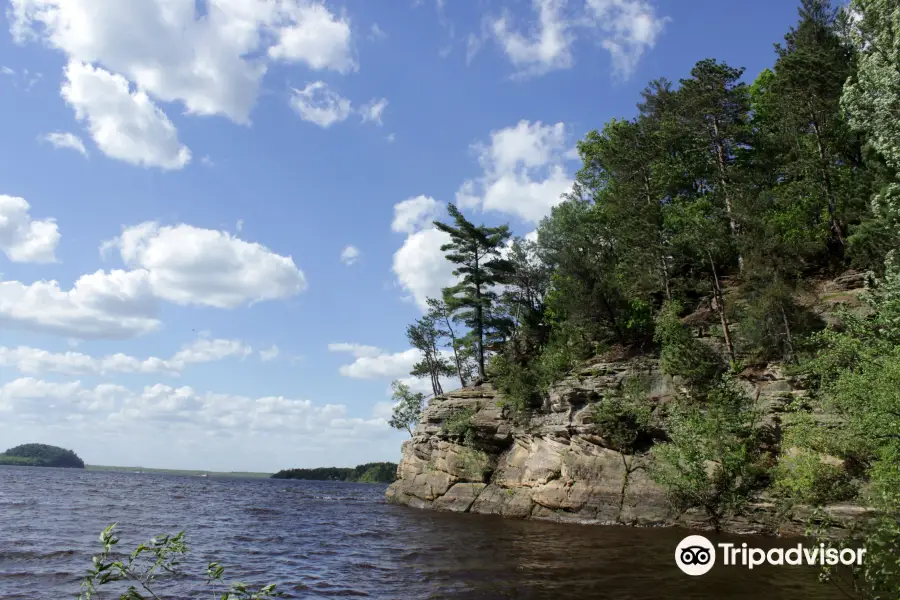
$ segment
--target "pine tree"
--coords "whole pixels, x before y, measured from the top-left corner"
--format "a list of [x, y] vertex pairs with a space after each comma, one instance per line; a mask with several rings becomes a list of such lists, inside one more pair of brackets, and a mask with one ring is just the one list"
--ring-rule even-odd
[[415, 364], [410, 374], [415, 377], [429, 377], [433, 393], [436, 396], [443, 394], [440, 378], [454, 375], [455, 370], [451, 362], [443, 356], [439, 347], [442, 333], [439, 328], [434, 315], [430, 312], [407, 327], [407, 338], [411, 345], [422, 353], [422, 360]]
[[504, 284], [510, 276], [511, 268], [509, 261], [503, 258], [501, 251], [511, 234], [507, 225], [497, 227], [477, 226], [467, 220], [455, 205], [450, 204], [447, 210], [455, 223], [449, 225], [435, 220], [434, 227], [450, 235], [451, 241], [441, 247], [447, 260], [458, 265], [453, 274], [460, 279], [457, 284], [445, 290], [444, 299], [453, 315], [454, 321], [463, 323], [471, 330], [475, 343], [479, 378], [485, 379], [485, 354], [486, 344], [503, 337], [510, 328], [510, 321], [497, 311], [498, 301], [497, 286]]

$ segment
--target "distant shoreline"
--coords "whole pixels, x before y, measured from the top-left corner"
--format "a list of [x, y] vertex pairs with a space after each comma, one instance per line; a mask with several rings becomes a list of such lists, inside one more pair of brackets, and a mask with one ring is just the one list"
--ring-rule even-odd
[[181, 469], [169, 469], [123, 466], [85, 465], [85, 470], [92, 471], [125, 472], [139, 474], [147, 473], [152, 474], [164, 474], [175, 475], [198, 476], [206, 475], [210, 477], [258, 478], [270, 478], [273, 473], [249, 472], [223, 472], [194, 469], [189, 470]]

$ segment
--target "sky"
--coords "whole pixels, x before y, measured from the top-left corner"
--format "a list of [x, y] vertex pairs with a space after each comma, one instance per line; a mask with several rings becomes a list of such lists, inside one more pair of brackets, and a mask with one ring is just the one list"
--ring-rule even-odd
[[[390, 381], [405, 379], [418, 357], [405, 338], [405, 327], [421, 314], [425, 299], [453, 281], [452, 268], [441, 256], [442, 235], [432, 225], [453, 201], [475, 222], [509, 223], [515, 235], [528, 236], [567, 190], [579, 166], [575, 142], [610, 119], [634, 117], [640, 92], [652, 78], [685, 78], [695, 62], [710, 56], [745, 68], [748, 81], [774, 61], [773, 46], [796, 20], [796, 3], [786, 0], [723, 3], [719, 0], [343, 0], [2, 0], [5, 25], [0, 32], [0, 449], [31, 441], [73, 448], [88, 464], [267, 472], [293, 467], [346, 466], [398, 458], [406, 433], [390, 429]], [[427, 381], [407, 380], [416, 389], [427, 391]]]

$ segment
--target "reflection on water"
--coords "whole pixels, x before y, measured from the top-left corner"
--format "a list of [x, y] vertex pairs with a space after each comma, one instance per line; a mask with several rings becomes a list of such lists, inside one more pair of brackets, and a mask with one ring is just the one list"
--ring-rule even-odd
[[[622, 599], [830, 599], [843, 597], [835, 590], [817, 583], [814, 571], [802, 567], [716, 568], [702, 577], [686, 577], [674, 564], [674, 550], [686, 531], [563, 525], [486, 516], [437, 513], [384, 504], [382, 485], [273, 480], [198, 478], [164, 475], [0, 467], [0, 598], [30, 600], [72, 598], [98, 546], [97, 535], [108, 524], [117, 520], [124, 549], [130, 550], [153, 535], [185, 529], [196, 573], [202, 573], [207, 562], [215, 559], [230, 567], [225, 577], [259, 584], [273, 582], [291, 598], [363, 597], [396, 600], [435, 598]], [[196, 581], [176, 581], [166, 589], [172, 598], [210, 598], [196, 591]], [[787, 540], [752, 538], [752, 545], [765, 548], [792, 545]]]

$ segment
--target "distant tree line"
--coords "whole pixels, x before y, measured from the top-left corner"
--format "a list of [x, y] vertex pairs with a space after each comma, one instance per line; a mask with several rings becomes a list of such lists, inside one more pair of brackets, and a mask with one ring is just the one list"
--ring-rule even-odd
[[307, 469], [292, 469], [282, 470], [271, 476], [275, 479], [286, 479], [372, 483], [391, 483], [396, 480], [397, 464], [389, 462], [377, 462], [363, 464], [352, 468], [326, 467]]
[[83, 469], [85, 465], [82, 459], [77, 456], [74, 451], [44, 444], [31, 443], [17, 446], [9, 449], [0, 455], [0, 465], [34, 466], [49, 467], [79, 468]]

